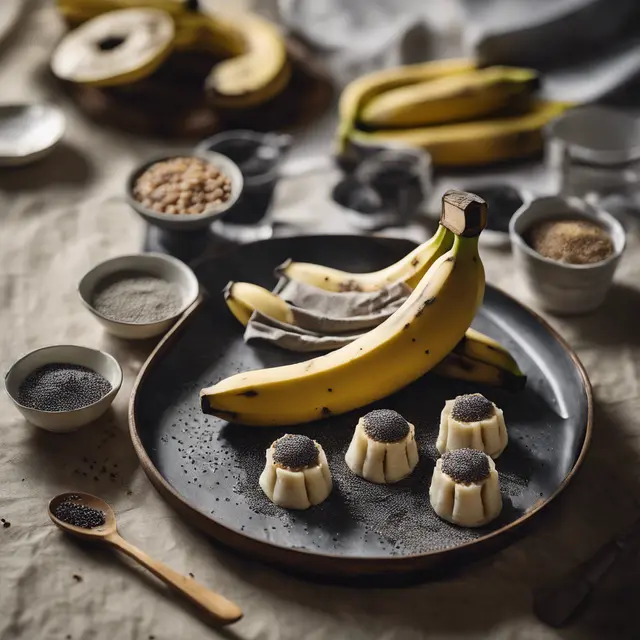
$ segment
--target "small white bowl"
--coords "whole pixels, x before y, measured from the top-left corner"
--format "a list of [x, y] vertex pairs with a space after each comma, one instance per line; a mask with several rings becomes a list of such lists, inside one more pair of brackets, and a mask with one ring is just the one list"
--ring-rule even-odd
[[[131, 339], [144, 339], [157, 336], [166, 332], [176, 321], [196, 300], [199, 294], [199, 283], [193, 271], [184, 263], [173, 257], [157, 253], [147, 253], [115, 257], [99, 264], [84, 275], [78, 286], [78, 292], [83, 303], [109, 333], [122, 338]], [[100, 314], [92, 305], [92, 300], [95, 290], [104, 279], [119, 272], [139, 272], [158, 277], [176, 284], [180, 289], [182, 296], [182, 303], [178, 311], [166, 319], [150, 323], [138, 323], [117, 321]]]
[[[610, 214], [575, 197], [548, 196], [535, 199], [523, 205], [511, 219], [509, 229], [513, 254], [517, 267], [537, 305], [546, 311], [560, 315], [575, 315], [593, 311], [603, 303], [611, 286], [614, 274], [626, 244], [626, 234], [620, 222]], [[545, 220], [579, 218], [591, 221], [601, 226], [611, 237], [614, 247], [613, 253], [606, 259], [597, 263], [578, 265], [565, 263], [546, 258], [533, 249], [526, 241], [527, 232], [535, 225]]]
[[[235, 204], [243, 189], [243, 176], [237, 164], [226, 156], [213, 152], [187, 152], [182, 154], [176, 153], [169, 155], [165, 154], [147, 161], [132, 172], [127, 180], [126, 189], [126, 199], [130, 206], [149, 224], [172, 231], [194, 231], [205, 228], [210, 225], [212, 221], [218, 218]], [[231, 189], [228, 200], [218, 205], [214, 205], [200, 214], [173, 214], [157, 212], [144, 206], [134, 197], [134, 190], [137, 179], [151, 166], [158, 162], [171, 159], [177, 157], [195, 157], [204, 160], [213, 166], [230, 179]]]
[[[97, 419], [109, 408], [121, 387], [123, 376], [122, 369], [114, 357], [102, 351], [76, 345], [55, 345], [34, 350], [16, 361], [5, 376], [5, 387], [9, 396], [17, 408], [29, 422], [48, 431], [61, 433], [73, 431]], [[51, 363], [60, 363], [80, 365], [92, 369], [108, 380], [112, 387], [111, 391], [98, 401], [85, 407], [69, 411], [52, 412], [30, 408], [21, 404], [18, 399], [20, 386], [28, 375], [38, 368]]]
[[0, 166], [9, 167], [16, 167], [26, 165], [41, 159], [50, 153], [62, 139], [67, 124], [63, 113], [57, 106], [47, 103], [34, 103], [32, 104], [8, 104], [0, 105]]

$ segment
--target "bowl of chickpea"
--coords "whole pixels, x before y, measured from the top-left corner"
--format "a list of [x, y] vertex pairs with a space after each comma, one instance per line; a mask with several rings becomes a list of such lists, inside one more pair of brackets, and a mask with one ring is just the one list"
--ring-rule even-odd
[[207, 154], [193, 154], [166, 155], [148, 160], [134, 170], [127, 179], [126, 196], [129, 205], [149, 224], [172, 231], [192, 231], [206, 227], [231, 208], [235, 204], [243, 189], [243, 176], [237, 165], [229, 157], [209, 151]]

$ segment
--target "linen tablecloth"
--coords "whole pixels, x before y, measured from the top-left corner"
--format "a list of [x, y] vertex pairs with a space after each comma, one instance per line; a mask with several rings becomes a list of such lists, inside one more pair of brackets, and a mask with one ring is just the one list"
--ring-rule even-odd
[[[585, 464], [564, 494], [542, 515], [531, 534], [502, 552], [449, 578], [405, 589], [360, 590], [307, 583], [225, 551], [182, 521], [154, 491], [139, 465], [129, 439], [126, 413], [131, 383], [154, 343], [133, 344], [108, 337], [79, 302], [75, 286], [86, 270], [105, 258], [140, 250], [144, 226], [122, 201], [124, 178], [137, 162], [170, 146], [103, 129], [83, 118], [47, 75], [47, 64], [52, 48], [64, 29], [48, 1], [36, 4], [1, 50], [0, 75], [3, 102], [48, 98], [63, 106], [69, 119], [65, 141], [50, 157], [31, 167], [0, 171], [0, 340], [3, 371], [24, 352], [46, 344], [73, 343], [105, 349], [118, 358], [125, 372], [125, 382], [110, 413], [94, 425], [69, 435], [55, 435], [28, 426], [3, 392], [0, 396], [0, 515], [8, 524], [0, 529], [0, 640], [190, 640], [195, 638], [401, 640], [424, 638], [640, 638], [639, 550], [631, 550], [597, 590], [586, 613], [563, 631], [551, 630], [535, 619], [531, 609], [531, 588], [576, 565], [637, 516], [640, 493], [640, 332], [640, 256], [637, 230], [631, 229], [628, 248], [606, 306], [588, 318], [549, 321], [569, 340], [585, 364], [593, 382], [596, 401], [594, 439]], [[100, 494], [114, 506], [122, 535], [157, 558], [240, 603], [246, 617], [225, 632], [209, 628], [176, 597], [148, 575], [110, 551], [85, 547], [65, 536], [49, 522], [46, 502], [56, 493], [76, 489]], [[276, 215], [309, 230], [340, 230], [344, 225], [340, 211], [328, 201], [328, 193], [337, 176], [329, 171], [289, 180], [278, 188]], [[513, 274], [510, 252], [482, 251], [489, 282], [528, 302]], [[524, 180], [540, 179], [540, 172], [532, 170]], [[318, 127], [306, 137], [324, 139]]]

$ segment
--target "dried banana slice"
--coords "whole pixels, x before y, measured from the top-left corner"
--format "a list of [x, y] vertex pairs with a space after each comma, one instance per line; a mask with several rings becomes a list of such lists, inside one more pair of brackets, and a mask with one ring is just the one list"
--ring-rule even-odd
[[70, 33], [60, 42], [52, 57], [51, 67], [55, 75], [65, 81], [96, 86], [113, 86], [131, 83], [148, 76], [159, 67], [172, 50], [175, 33], [174, 21], [167, 12], [156, 9], [138, 9], [134, 8], [108, 12], [88, 21]]

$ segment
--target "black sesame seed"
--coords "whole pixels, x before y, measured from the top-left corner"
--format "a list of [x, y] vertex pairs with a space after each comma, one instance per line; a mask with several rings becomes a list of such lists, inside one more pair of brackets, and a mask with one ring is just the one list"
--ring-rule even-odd
[[406, 437], [409, 432], [409, 423], [399, 414], [393, 410], [383, 409], [371, 411], [363, 417], [364, 428], [365, 432], [370, 438], [379, 442], [389, 443], [399, 441]]
[[472, 449], [465, 448], [446, 452], [442, 457], [442, 471], [454, 480], [457, 484], [468, 484], [481, 482], [489, 476], [490, 469], [488, 456], [483, 452]]
[[285, 468], [294, 470], [306, 468], [314, 466], [318, 463], [318, 449], [314, 441], [306, 436], [286, 434], [273, 443], [273, 459], [275, 463]]
[[101, 375], [89, 368], [77, 365], [52, 363], [38, 368], [26, 377], [18, 391], [18, 401], [24, 406], [38, 410], [55, 412], [62, 411], [70, 411], [91, 405], [99, 400], [111, 391], [111, 384]]
[[99, 510], [69, 501], [64, 501], [57, 506], [53, 513], [55, 517], [64, 522], [78, 527], [91, 529], [105, 524], [105, 515], [103, 511]]
[[469, 394], [456, 397], [451, 414], [454, 419], [463, 422], [476, 422], [491, 418], [494, 414], [494, 408], [493, 403], [480, 394]]
[[3, 528], [9, 528], [11, 525], [12, 524], [8, 521], [3, 521]]

